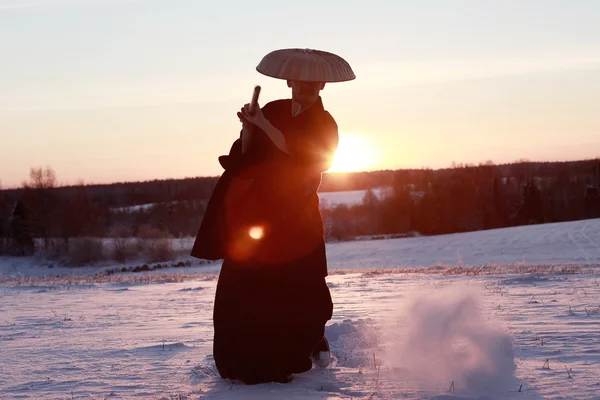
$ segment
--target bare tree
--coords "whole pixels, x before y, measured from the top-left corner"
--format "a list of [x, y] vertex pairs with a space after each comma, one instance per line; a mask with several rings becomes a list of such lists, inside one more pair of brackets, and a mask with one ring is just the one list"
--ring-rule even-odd
[[57, 198], [52, 190], [56, 187], [56, 173], [51, 167], [47, 166], [45, 168], [39, 167], [31, 168], [29, 174], [29, 181], [22, 184], [25, 190], [23, 195], [27, 208], [31, 211], [32, 223], [38, 236], [44, 239], [44, 249], [49, 250], [50, 239], [55, 232], [56, 227], [57, 203]]
[[24, 182], [23, 185], [25, 188], [42, 189], [48, 189], [56, 187], [56, 174], [54, 170], [50, 166], [46, 166], [44, 170], [42, 167], [31, 168], [29, 174], [30, 179], [29, 182]]

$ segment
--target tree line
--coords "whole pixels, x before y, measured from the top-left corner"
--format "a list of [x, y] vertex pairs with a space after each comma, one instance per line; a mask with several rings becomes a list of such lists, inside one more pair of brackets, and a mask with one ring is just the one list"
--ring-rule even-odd
[[362, 204], [354, 206], [340, 205], [326, 212], [330, 235], [338, 239], [363, 235], [415, 232], [426, 235], [444, 234], [534, 224], [569, 221], [591, 218], [600, 218], [600, 159], [575, 162], [551, 163], [539, 163], [523, 162], [499, 166], [489, 162], [478, 166], [459, 165], [443, 170], [401, 170], [392, 172], [392, 185], [388, 195], [380, 197], [371, 189], [366, 191]]
[[[415, 231], [427, 235], [461, 232], [537, 223], [556, 222], [600, 217], [600, 159], [568, 162], [519, 162], [497, 166], [491, 162], [479, 165], [457, 165], [441, 170], [421, 169], [348, 173], [325, 173], [320, 191], [367, 190], [362, 204], [353, 207], [344, 205], [323, 211], [328, 233], [333, 238], [345, 238], [360, 235], [391, 234]], [[50, 246], [50, 240], [59, 240], [67, 247], [71, 238], [92, 237], [135, 237], [153, 231], [152, 236], [179, 237], [195, 235], [218, 177], [206, 177], [97, 185], [59, 186], [54, 170], [47, 168], [31, 168], [29, 180], [16, 189], [0, 190], [0, 253], [18, 247], [17, 253], [30, 253], [34, 247]], [[390, 187], [388, 195], [380, 198], [371, 190], [378, 187]]]

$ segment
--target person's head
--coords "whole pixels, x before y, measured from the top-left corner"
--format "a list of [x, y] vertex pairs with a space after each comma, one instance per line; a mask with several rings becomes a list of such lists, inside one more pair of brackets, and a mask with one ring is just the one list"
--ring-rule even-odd
[[298, 103], [304, 106], [309, 106], [315, 102], [318, 98], [321, 90], [323, 90], [325, 86], [325, 82], [316, 82], [296, 81], [292, 81], [288, 80], [287, 84], [292, 90], [292, 99]]

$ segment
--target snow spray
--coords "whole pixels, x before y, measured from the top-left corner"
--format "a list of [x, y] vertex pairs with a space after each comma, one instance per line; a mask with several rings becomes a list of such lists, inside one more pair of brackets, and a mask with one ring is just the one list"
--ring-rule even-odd
[[388, 332], [392, 339], [384, 360], [387, 365], [405, 372], [398, 376], [398, 380], [414, 382], [420, 389], [437, 390], [450, 387], [470, 392], [510, 390], [516, 383], [514, 375], [516, 369], [512, 337], [509, 333], [484, 319], [478, 305], [478, 298], [475, 291], [467, 287], [454, 286], [426, 293], [421, 292], [404, 298], [402, 307], [405, 311], [398, 322], [398, 328], [390, 328]]

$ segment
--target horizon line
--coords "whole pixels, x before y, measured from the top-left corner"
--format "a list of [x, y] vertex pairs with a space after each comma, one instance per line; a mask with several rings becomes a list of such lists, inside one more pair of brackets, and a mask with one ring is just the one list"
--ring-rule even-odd
[[[600, 154], [598, 156], [587, 158], [564, 160], [543, 161], [526, 158], [519, 158], [511, 162], [496, 163], [492, 160], [488, 160], [476, 163], [462, 162], [452, 162], [449, 166], [445, 167], [433, 168], [425, 166], [409, 168], [366, 169], [358, 171], [326, 171], [322, 174], [335, 175], [354, 175], [364, 173], [411, 171], [439, 171], [455, 169], [464, 169], [482, 167], [499, 167], [512, 165], [529, 164], [553, 164], [580, 163], [594, 161], [600, 161]], [[87, 183], [82, 179], [77, 179], [82, 183], [58, 183], [53, 189], [66, 188], [105, 186], [135, 184], [165, 181], [175, 181], [199, 179], [218, 179], [222, 174], [216, 175], [203, 175], [179, 177], [159, 178], [140, 180], [117, 181], [105, 182], [95, 182]], [[0, 192], [21, 190], [25, 189], [24, 184], [28, 182], [24, 179], [19, 186], [0, 187]], [[36, 166], [31, 169], [40, 168], [44, 167]], [[45, 167], [52, 169], [49, 165]]]

